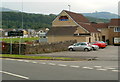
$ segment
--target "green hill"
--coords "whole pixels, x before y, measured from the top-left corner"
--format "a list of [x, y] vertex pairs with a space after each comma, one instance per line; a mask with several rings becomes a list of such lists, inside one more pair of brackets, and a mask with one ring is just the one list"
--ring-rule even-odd
[[[49, 27], [47, 28], [51, 27], [51, 24], [53, 20], [54, 20], [57, 15], [51, 14], [47, 15], [39, 14], [30, 13], [18, 12], [2, 12], [2, 27], [0, 27], [1, 28], [7, 29], [8, 28], [20, 28], [29, 29], [27, 28], [36, 29], [45, 27]], [[102, 19], [91, 17], [86, 17], [92, 22], [109, 22], [109, 20], [107, 19]], [[22, 28], [22, 24], [23, 22], [23, 26]]]

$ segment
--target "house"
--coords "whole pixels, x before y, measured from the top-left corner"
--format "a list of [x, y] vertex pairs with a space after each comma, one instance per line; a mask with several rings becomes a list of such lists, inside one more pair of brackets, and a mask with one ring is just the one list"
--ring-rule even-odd
[[108, 27], [109, 33], [109, 40], [110, 44], [114, 44], [115, 45], [119, 44], [120, 46], [120, 19], [111, 19], [111, 20]]
[[91, 42], [100, 40], [100, 32], [94, 27], [92, 25], [86, 17], [85, 17], [81, 14], [76, 13], [64, 10], [53, 20], [51, 29], [49, 30], [47, 34], [48, 40], [48, 42], [56, 42], [70, 40], [77, 40], [77, 42]]
[[95, 23], [97, 24], [93, 23], [92, 22], [92, 26], [96, 28], [97, 30], [101, 32], [101, 35], [100, 40], [104, 41], [108, 41], [108, 44], [115, 44], [113, 45], [118, 44], [120, 44], [120, 22], [119, 24], [120, 20], [120, 19], [111, 19], [109, 23]]
[[109, 32], [108, 27], [109, 23], [91, 23], [93, 27], [94, 27], [101, 33], [100, 36], [100, 40], [105, 41], [107, 41], [109, 38]]

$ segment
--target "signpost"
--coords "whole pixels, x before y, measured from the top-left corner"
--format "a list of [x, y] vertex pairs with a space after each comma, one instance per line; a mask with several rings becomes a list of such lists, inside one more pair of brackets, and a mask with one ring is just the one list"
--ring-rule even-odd
[[[23, 36], [23, 31], [10, 31], [8, 32], [8, 36], [11, 37], [11, 44], [10, 44], [10, 54], [12, 54], [12, 38], [13, 36]], [[19, 54], [20, 54], [20, 47], [21, 45], [19, 45]], [[20, 38], [21, 39], [21, 38]], [[21, 41], [21, 40], [20, 40]], [[19, 42], [20, 43], [20, 42]]]
[[23, 31], [9, 31], [8, 34], [8, 36], [23, 36]]

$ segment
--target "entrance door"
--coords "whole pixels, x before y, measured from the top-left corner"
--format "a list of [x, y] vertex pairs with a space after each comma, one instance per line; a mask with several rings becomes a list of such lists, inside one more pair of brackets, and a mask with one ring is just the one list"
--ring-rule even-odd
[[105, 36], [102, 36], [102, 41], [105, 41]]
[[91, 43], [91, 38], [89, 38], [89, 43]]

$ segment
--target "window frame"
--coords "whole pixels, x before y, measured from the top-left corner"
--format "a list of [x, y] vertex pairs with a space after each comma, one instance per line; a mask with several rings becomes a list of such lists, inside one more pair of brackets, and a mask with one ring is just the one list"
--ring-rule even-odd
[[[115, 27], [114, 30], [114, 32], [120, 32], [120, 27]], [[118, 29], [119, 29], [119, 30], [118, 31]]]

